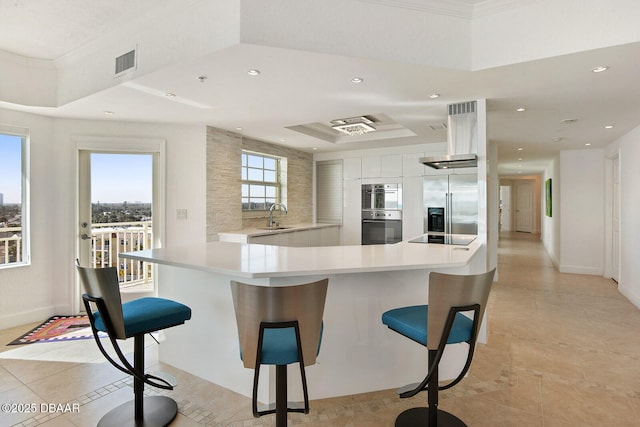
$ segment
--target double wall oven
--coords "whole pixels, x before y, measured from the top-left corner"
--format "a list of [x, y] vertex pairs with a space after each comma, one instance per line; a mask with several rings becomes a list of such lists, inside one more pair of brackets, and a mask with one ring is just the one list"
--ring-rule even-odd
[[366, 184], [362, 186], [362, 245], [399, 243], [402, 239], [402, 184]]

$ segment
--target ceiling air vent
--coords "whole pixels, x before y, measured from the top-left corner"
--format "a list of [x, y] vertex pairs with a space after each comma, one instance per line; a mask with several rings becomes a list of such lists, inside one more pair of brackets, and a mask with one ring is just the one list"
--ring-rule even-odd
[[115, 58], [115, 76], [117, 76], [128, 71], [136, 68], [136, 50], [134, 49], [120, 56]]

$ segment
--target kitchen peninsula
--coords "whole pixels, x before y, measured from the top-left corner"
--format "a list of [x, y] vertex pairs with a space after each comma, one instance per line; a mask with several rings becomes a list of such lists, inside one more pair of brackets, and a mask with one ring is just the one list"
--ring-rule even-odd
[[[160, 360], [244, 395], [250, 396], [253, 372], [244, 368], [240, 359], [235, 318], [229, 283], [233, 280], [265, 286], [275, 286], [305, 283], [328, 277], [329, 286], [325, 308], [322, 345], [317, 364], [306, 369], [311, 399], [351, 394], [392, 388], [418, 381], [423, 377], [428, 353], [423, 347], [406, 341], [383, 326], [380, 321], [381, 313], [394, 307], [427, 303], [427, 278], [429, 270], [462, 274], [485, 271], [477, 254], [484, 246], [476, 241], [466, 246], [427, 244], [404, 242], [392, 245], [293, 247], [225, 242], [213, 242], [181, 247], [172, 247], [126, 253], [122, 257], [158, 264], [158, 295], [184, 303], [192, 308], [192, 319], [180, 328], [169, 329], [160, 347]], [[464, 360], [463, 343], [446, 350], [441, 378], [453, 377]], [[273, 400], [274, 371], [261, 377], [260, 401]], [[299, 377], [292, 368], [289, 383], [291, 399], [298, 398], [300, 390]]]

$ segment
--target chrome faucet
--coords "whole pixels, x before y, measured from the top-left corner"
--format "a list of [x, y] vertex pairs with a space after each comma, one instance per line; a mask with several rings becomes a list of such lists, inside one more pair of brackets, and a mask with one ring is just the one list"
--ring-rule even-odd
[[276, 206], [280, 206], [281, 210], [283, 210], [285, 215], [289, 212], [288, 211], [286, 207], [283, 203], [273, 203], [269, 209], [269, 218], [268, 227], [270, 228], [274, 226], [273, 216], [273, 212]]

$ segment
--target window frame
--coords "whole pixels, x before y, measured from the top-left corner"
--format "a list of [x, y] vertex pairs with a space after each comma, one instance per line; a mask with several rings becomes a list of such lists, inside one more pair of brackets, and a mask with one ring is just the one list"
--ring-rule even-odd
[[[269, 210], [268, 204], [267, 200], [273, 199], [275, 204], [280, 203], [282, 199], [282, 158], [278, 156], [258, 152], [249, 150], [241, 150], [241, 189], [247, 184], [247, 202], [248, 208], [245, 208], [244, 193], [241, 194], [241, 208], [243, 213], [247, 213], [264, 212]], [[264, 187], [272, 187], [276, 190], [274, 198], [266, 196], [256, 198], [264, 200], [263, 209], [257, 208], [251, 209], [251, 203], [252, 199], [250, 193], [252, 185]], [[260, 169], [263, 173], [263, 180], [249, 180], [249, 169]], [[262, 158], [262, 168], [249, 167], [248, 156], [253, 156]], [[264, 180], [264, 171], [275, 171], [275, 181], [268, 181]], [[269, 159], [275, 161], [275, 169], [266, 169], [264, 166], [264, 159]], [[247, 179], [243, 179], [243, 175], [245, 170], [247, 171], [246, 175]], [[247, 164], [244, 163], [244, 156], [247, 156]]]
[[0, 125], [0, 134], [18, 137], [21, 139], [21, 150], [20, 148], [21, 157], [20, 161], [21, 175], [21, 231], [21, 248], [20, 261], [9, 263], [0, 263], [0, 270], [3, 269], [13, 268], [31, 265], [31, 235], [30, 231], [31, 227], [30, 214], [30, 160], [29, 156], [30, 150], [30, 138], [28, 129], [4, 125]]

